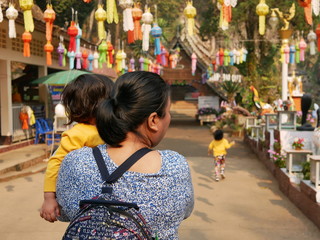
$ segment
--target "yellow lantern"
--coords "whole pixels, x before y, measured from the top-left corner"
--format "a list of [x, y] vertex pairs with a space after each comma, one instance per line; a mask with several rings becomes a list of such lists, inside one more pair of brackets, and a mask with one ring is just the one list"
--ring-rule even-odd
[[187, 18], [187, 25], [188, 33], [190, 36], [193, 35], [193, 31], [195, 23], [194, 22], [194, 17], [195, 17], [197, 13], [196, 8], [192, 6], [192, 1], [188, 1], [187, 3], [187, 7], [184, 10], [184, 14]]
[[19, 0], [20, 6], [21, 9], [23, 10], [24, 18], [25, 31], [28, 32], [33, 32], [34, 30], [34, 25], [32, 13], [31, 8], [32, 10], [33, 4], [34, 6], [33, 0]]
[[115, 0], [106, 0], [107, 16], [107, 21], [110, 25], [113, 22], [117, 24], [119, 22], [118, 11], [117, 13], [117, 8]]
[[256, 12], [259, 16], [259, 33], [260, 35], [264, 35], [265, 31], [265, 17], [269, 12], [269, 7], [265, 2], [265, 0], [260, 0], [260, 2], [257, 6], [256, 8]]
[[104, 22], [107, 18], [107, 14], [105, 10], [103, 8], [99, 3], [98, 8], [95, 13], [95, 19], [97, 20], [98, 24], [98, 34], [99, 40], [106, 39], [106, 34], [104, 24]]

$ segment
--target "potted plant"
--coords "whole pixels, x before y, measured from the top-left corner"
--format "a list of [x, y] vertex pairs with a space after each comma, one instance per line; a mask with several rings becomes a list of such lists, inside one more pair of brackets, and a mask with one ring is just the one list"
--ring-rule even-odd
[[304, 148], [304, 143], [303, 145], [304, 139], [302, 138], [295, 138], [292, 144], [293, 149], [297, 150], [301, 150], [302, 148], [303, 146]]
[[267, 151], [272, 154], [271, 157], [272, 161], [273, 159], [274, 164], [280, 168], [285, 168], [286, 166], [286, 155], [284, 155], [278, 152], [276, 152], [270, 149], [270, 150]]

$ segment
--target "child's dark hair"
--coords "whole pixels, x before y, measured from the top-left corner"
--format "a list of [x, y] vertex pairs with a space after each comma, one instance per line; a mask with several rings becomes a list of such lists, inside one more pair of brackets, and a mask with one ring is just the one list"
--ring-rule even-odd
[[120, 143], [125, 140], [128, 132], [133, 132], [139, 136], [141, 135], [137, 132], [137, 128], [148, 118], [151, 113], [156, 112], [161, 119], [165, 116], [165, 109], [167, 105], [170, 94], [169, 87], [159, 75], [151, 72], [137, 71], [127, 73], [119, 77], [115, 83], [113, 90], [111, 99], [103, 101], [98, 108], [96, 122], [97, 128], [102, 139], [111, 146], [116, 147], [121, 147]]
[[223, 136], [224, 134], [222, 130], [216, 130], [213, 135], [214, 139], [218, 141], [219, 140], [223, 139]]
[[109, 99], [114, 83], [113, 81], [106, 76], [98, 74], [84, 74], [79, 76], [74, 80], [67, 84], [61, 94], [62, 102], [65, 108], [66, 113], [69, 119], [68, 125], [73, 122], [84, 123], [90, 123], [91, 120], [95, 118], [97, 107], [100, 102], [105, 99]]

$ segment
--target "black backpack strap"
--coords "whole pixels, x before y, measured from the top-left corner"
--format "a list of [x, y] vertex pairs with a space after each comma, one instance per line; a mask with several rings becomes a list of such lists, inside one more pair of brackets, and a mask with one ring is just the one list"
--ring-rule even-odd
[[142, 148], [134, 153], [124, 162], [107, 178], [106, 182], [110, 184], [115, 182], [129, 169], [141, 158], [146, 154], [152, 150], [148, 148]]
[[123, 162], [110, 176], [107, 168], [100, 150], [98, 147], [94, 147], [96, 148], [93, 148], [93, 153], [99, 169], [101, 176], [102, 180], [110, 184], [115, 182], [129, 169], [141, 158], [146, 154], [152, 150], [148, 148], [143, 148], [139, 150], [134, 153], [124, 162]]

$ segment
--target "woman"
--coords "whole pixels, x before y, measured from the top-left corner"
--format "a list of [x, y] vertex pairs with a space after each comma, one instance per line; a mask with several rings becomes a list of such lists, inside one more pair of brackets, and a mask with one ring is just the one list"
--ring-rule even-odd
[[[136, 151], [144, 147], [153, 148], [161, 141], [167, 130], [171, 120], [170, 111], [170, 94], [168, 86], [159, 75], [148, 72], [132, 72], [122, 75], [116, 82], [110, 100], [105, 100], [99, 107], [97, 114], [97, 126], [100, 136], [108, 144], [99, 146], [109, 171], [112, 172]], [[191, 214], [193, 207], [193, 190], [189, 168], [185, 158], [176, 152], [168, 150], [161, 151], [154, 150], [146, 154], [125, 173], [113, 186], [114, 194], [124, 201], [137, 203], [143, 216], [151, 227], [153, 236], [157, 235], [159, 239], [178, 239], [178, 228], [181, 222]], [[63, 212], [69, 220], [73, 218], [78, 209], [78, 204], [80, 200], [94, 197], [100, 193], [102, 181], [91, 148], [85, 147], [68, 154], [62, 164], [59, 174], [57, 186], [57, 197]]]

